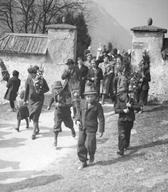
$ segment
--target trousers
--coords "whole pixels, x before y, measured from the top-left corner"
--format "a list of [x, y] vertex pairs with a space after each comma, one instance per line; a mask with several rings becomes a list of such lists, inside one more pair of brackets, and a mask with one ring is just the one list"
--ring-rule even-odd
[[125, 148], [129, 147], [130, 143], [130, 140], [131, 130], [133, 127], [133, 121], [124, 121], [118, 120], [118, 147], [120, 151], [124, 151], [124, 147]]
[[78, 157], [81, 162], [85, 162], [89, 159], [87, 159], [87, 156], [89, 153], [90, 159], [93, 159], [96, 151], [96, 133], [90, 133], [85, 130], [79, 130], [79, 135], [77, 149], [77, 153]]

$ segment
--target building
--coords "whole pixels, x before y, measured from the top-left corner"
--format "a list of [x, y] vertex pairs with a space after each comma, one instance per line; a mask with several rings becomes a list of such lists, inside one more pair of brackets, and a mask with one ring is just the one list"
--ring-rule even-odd
[[142, 53], [145, 49], [148, 53], [150, 58], [150, 66], [151, 78], [149, 94], [149, 100], [154, 100], [160, 102], [162, 102], [168, 100], [168, 88], [167, 84], [168, 80], [168, 63], [162, 59], [162, 51], [164, 48], [166, 42], [165, 33], [167, 33], [167, 29], [160, 28], [152, 25], [153, 22], [151, 18], [148, 21], [148, 25], [136, 27], [132, 28], [131, 31], [133, 32], [132, 45], [132, 57], [131, 61], [133, 66], [133, 69], [136, 70], [138, 69], [138, 66], [142, 58]]
[[[5, 34], [0, 40], [0, 57], [4, 62], [10, 74], [11, 74], [13, 70], [18, 70], [20, 73], [21, 87], [24, 87], [25, 81], [27, 77], [27, 70], [30, 65], [36, 65], [44, 67], [44, 75], [50, 87], [53, 83], [53, 81], [57, 80], [61, 80], [61, 75], [65, 67], [65, 63], [69, 57], [75, 60], [76, 56], [77, 34], [76, 27], [68, 24], [55, 24], [53, 25], [47, 25], [48, 33], [44, 35], [42, 34], [33, 34], [11, 33]], [[0, 82], [0, 89], [5, 91], [0, 93], [0, 102], [3, 102], [3, 97], [6, 90], [5, 85], [6, 87], [6, 82]]]

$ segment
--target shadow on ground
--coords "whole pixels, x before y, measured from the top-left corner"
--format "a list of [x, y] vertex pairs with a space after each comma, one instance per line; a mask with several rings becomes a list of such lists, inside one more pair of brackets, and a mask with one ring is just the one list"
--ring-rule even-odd
[[20, 138], [12, 138], [10, 139], [6, 139], [0, 140], [0, 148], [14, 148], [25, 145], [24, 143], [26, 139]]
[[[31, 178], [29, 178], [19, 182], [7, 184], [0, 184], [0, 191], [6, 192], [10, 192], [23, 189], [26, 188], [32, 188], [38, 186], [45, 185], [54, 182], [58, 180], [62, 179], [64, 178], [60, 175], [53, 174], [55, 175], [38, 176]], [[26, 178], [26, 174], [28, 176], [31, 172], [32, 174], [34, 173], [29, 171], [28, 171], [21, 172], [14, 172], [13, 175], [16, 179], [17, 178], [17, 174], [19, 174], [19, 177], [22, 178]], [[11, 173], [6, 172], [2, 174], [6, 175], [5, 174], [9, 175]]]
[[[19, 169], [19, 166], [20, 162], [9, 161], [5, 161], [0, 159], [0, 169], [3, 169], [11, 167], [13, 169]], [[0, 179], [1, 181], [1, 177], [0, 175]], [[1, 176], [1, 172], [0, 174]]]
[[129, 154], [126, 154], [123, 156], [118, 157], [118, 158], [106, 161], [99, 161], [95, 164], [105, 166], [117, 163], [118, 162], [124, 162], [134, 158], [141, 157], [145, 156], [145, 152], [137, 153], [138, 150], [152, 147], [165, 144], [168, 144], [168, 139], [164, 139], [166, 140], [160, 140], [146, 144], [130, 147], [130, 149], [128, 153]]
[[144, 111], [147, 112], [149, 113], [150, 112], [156, 112], [161, 111], [168, 110], [168, 105], [155, 105], [154, 107], [152, 106], [153, 107]]

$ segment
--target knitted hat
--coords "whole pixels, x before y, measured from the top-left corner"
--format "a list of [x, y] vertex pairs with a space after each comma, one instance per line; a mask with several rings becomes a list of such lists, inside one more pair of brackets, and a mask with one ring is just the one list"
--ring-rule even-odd
[[97, 94], [97, 92], [96, 88], [93, 83], [87, 83], [85, 87], [85, 90], [84, 95], [93, 95]]
[[53, 87], [54, 89], [59, 88], [63, 88], [61, 81], [55, 81], [53, 85]]

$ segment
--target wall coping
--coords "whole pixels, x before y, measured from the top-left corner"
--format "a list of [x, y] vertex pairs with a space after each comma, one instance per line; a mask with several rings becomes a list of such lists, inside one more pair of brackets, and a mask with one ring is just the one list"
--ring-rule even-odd
[[163, 33], [167, 33], [167, 29], [161, 28], [151, 25], [146, 25], [144, 26], [140, 26], [132, 28], [131, 27], [131, 31], [136, 32], [140, 32], [138, 33], [145, 32], [154, 32], [158, 33], [162, 32]]
[[76, 30], [76, 26], [68, 24], [50, 24], [52, 25], [48, 25], [46, 26], [48, 30], [51, 29], [65, 29]]

